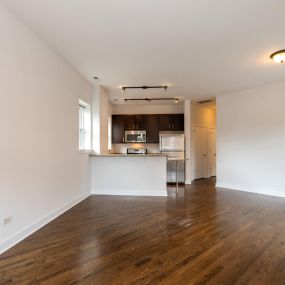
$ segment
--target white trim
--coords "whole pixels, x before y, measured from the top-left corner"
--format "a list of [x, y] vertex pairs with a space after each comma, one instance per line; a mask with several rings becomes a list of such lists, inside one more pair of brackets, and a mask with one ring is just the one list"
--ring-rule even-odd
[[[193, 169], [194, 171], [193, 164], [194, 166], [193, 155], [193, 145], [194, 145], [193, 141], [194, 137], [193, 134], [194, 128], [199, 127], [199, 128], [203, 128], [205, 129], [207, 134], [206, 139], [206, 156], [205, 173], [205, 177], [201, 177], [204, 178], [210, 178], [206, 175], [208, 175], [207, 171], [208, 165], [208, 129], [209, 129], [206, 125], [202, 124], [200, 124], [192, 123], [191, 130], [191, 165], [191, 178], [193, 182], [196, 178], [194, 176]], [[198, 179], [200, 179], [199, 177]]]
[[192, 181], [188, 180], [190, 181], [186, 180], [185, 183], [187, 185], [191, 185], [192, 183]]
[[84, 193], [86, 194], [82, 194], [63, 206], [58, 208], [34, 223], [26, 227], [2, 242], [0, 244], [0, 254], [4, 253], [4, 252], [32, 234], [33, 233], [41, 228], [71, 208], [91, 195], [91, 193]]
[[[206, 128], [206, 129], [213, 128], [208, 126], [206, 124], [202, 124], [192, 123], [192, 129], [193, 131], [193, 127], [197, 127]], [[212, 127], [214, 128], [216, 127]]]
[[92, 154], [93, 151], [91, 150], [85, 150], [83, 149], [78, 151], [80, 152], [78, 153], [83, 154]]
[[259, 188], [257, 189], [253, 187], [242, 186], [238, 185], [225, 184], [221, 183], [216, 183], [215, 187], [218, 188], [222, 188], [231, 191], [231, 190], [238, 191], [246, 192], [264, 195], [271, 196], [280, 197], [285, 198], [285, 193], [272, 190], [273, 189], [265, 189]]
[[[145, 190], [142, 192], [132, 192], [134, 191], [128, 192], [128, 190], [125, 192], [121, 192], [121, 190], [119, 194], [115, 194], [119, 191], [110, 189], [106, 190], [107, 189], [101, 190], [95, 189], [97, 190], [92, 190], [92, 195], [98, 195], [117, 196], [130, 196], [149, 197], [165, 197], [169, 196], [167, 195], [167, 191], [165, 191], [166, 193], [164, 194], [159, 195], [155, 193], [156, 191], [155, 189]], [[152, 194], [153, 193], [155, 194]]]

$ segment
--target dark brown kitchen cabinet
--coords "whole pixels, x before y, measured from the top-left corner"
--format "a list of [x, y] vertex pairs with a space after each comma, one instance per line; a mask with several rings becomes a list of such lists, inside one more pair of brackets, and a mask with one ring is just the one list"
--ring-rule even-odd
[[125, 127], [125, 119], [123, 115], [113, 115], [112, 118], [112, 142], [113, 144], [124, 143]]
[[124, 122], [125, 127], [125, 130], [145, 130], [146, 128], [146, 115], [125, 115], [124, 118], [125, 124]]
[[150, 115], [112, 115], [112, 143], [124, 143], [124, 135], [126, 130], [145, 130], [147, 133], [147, 143], [159, 143], [159, 131], [184, 131], [184, 114], [152, 114]]
[[181, 131], [185, 130], [184, 129], [184, 114], [174, 114], [170, 116], [170, 125], [172, 130]]
[[136, 126], [136, 130], [146, 130], [146, 125], [147, 115], [136, 115], [135, 118]]
[[169, 116], [171, 116], [166, 114], [162, 114], [157, 116], [158, 124], [158, 129], [161, 131], [169, 130], [170, 128], [170, 123]]
[[158, 115], [146, 115], [145, 117], [146, 123], [147, 141], [147, 143], [151, 143], [156, 144], [154, 143], [159, 143], [159, 134], [158, 119]]
[[135, 129], [136, 125], [135, 116], [133, 115], [124, 115], [124, 116], [122, 115], [124, 122], [124, 126], [125, 130], [135, 130], [136, 128]]
[[158, 120], [159, 130], [164, 131], [183, 131], [184, 129], [184, 114], [161, 114], [163, 115], [159, 115]]

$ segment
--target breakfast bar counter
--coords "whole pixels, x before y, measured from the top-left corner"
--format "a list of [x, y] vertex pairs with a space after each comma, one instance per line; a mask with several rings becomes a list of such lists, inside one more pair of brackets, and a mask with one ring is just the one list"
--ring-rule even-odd
[[136, 155], [136, 154], [131, 155], [121, 154], [110, 154], [102, 155], [90, 154], [91, 172], [91, 188], [93, 194], [110, 195], [127, 195], [134, 196], [138, 195], [143, 196], [167, 196], [167, 179], [166, 175], [167, 161], [167, 156], [159, 154]]

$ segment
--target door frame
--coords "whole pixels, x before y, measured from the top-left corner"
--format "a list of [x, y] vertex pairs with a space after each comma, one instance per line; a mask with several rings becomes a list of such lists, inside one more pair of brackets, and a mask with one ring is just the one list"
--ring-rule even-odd
[[205, 169], [205, 178], [208, 178], [207, 168], [208, 164], [208, 132], [210, 128], [203, 124], [199, 124], [193, 123], [191, 125], [191, 154], [190, 158], [191, 166], [191, 181], [194, 181], [194, 175], [193, 171], [194, 167], [193, 153], [193, 128], [197, 127], [204, 128], [206, 131], [206, 152]]
[[[207, 144], [207, 161], [210, 165], [210, 160], [209, 162], [210, 156], [209, 158], [210, 152], [210, 142], [209, 138], [211, 130], [215, 130], [216, 136], [217, 139], [217, 131], [216, 127], [209, 127], [208, 129]], [[207, 178], [214, 177], [211, 175], [211, 171], [208, 168], [207, 166]], [[217, 164], [216, 162], [216, 158], [215, 160], [215, 164]], [[215, 153], [216, 155], [216, 151], [215, 149]], [[216, 166], [215, 167], [216, 169]]]

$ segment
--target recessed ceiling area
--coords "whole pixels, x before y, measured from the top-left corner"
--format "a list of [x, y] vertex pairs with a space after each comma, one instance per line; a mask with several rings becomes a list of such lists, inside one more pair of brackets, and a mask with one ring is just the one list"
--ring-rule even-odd
[[[163, 96], [185, 98], [196, 100], [208, 99], [220, 94], [225, 94], [275, 82], [285, 79], [285, 65], [277, 65], [269, 58], [273, 51], [285, 49], [284, 24], [285, 1], [279, 0], [215, 0], [180, 0], [176, 1], [170, 0], [79, 0], [0, 0], [8, 9], [23, 21], [41, 38], [59, 53], [85, 77], [94, 84], [100, 84], [108, 89], [111, 99], [125, 104], [122, 99], [125, 95], [120, 91], [120, 86], [145, 85], [169, 85], [167, 92]], [[142, 97], [162, 96], [152, 90], [140, 90], [131, 96]], [[94, 80], [93, 76], [98, 76], [99, 80]]]

